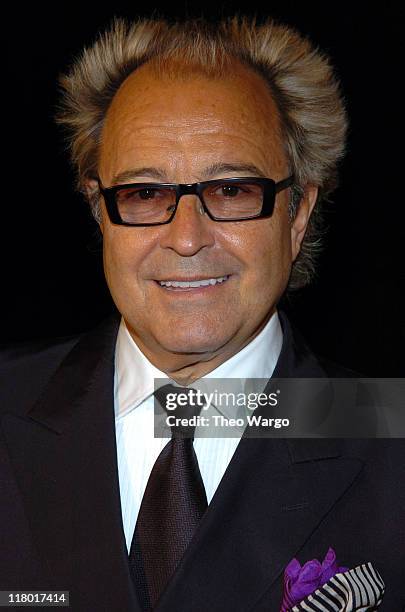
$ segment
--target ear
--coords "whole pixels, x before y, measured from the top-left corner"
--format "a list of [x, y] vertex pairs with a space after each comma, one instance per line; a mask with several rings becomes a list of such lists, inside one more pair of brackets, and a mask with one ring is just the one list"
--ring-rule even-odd
[[310, 216], [312, 212], [316, 202], [318, 194], [318, 187], [311, 185], [307, 185], [305, 188], [304, 193], [300, 202], [298, 205], [296, 215], [291, 225], [291, 237], [292, 259], [294, 262], [298, 255], [302, 242], [304, 238]]
[[[88, 200], [90, 201], [92, 197], [99, 192], [99, 186], [97, 180], [93, 178], [90, 178], [86, 177], [83, 182], [83, 191], [85, 194]], [[104, 228], [102, 218], [101, 218], [99, 222], [99, 226], [102, 233]]]

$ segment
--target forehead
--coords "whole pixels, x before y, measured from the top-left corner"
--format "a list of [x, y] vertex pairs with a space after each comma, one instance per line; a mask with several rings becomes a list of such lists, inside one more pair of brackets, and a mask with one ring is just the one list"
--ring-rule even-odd
[[[268, 85], [263, 78], [252, 70], [236, 62], [226, 75], [213, 77], [194, 70], [188, 71], [184, 68], [177, 73], [172, 70], [169, 76], [158, 74], [152, 65], [146, 64], [134, 71], [122, 84], [109, 107], [103, 127], [100, 156], [101, 162], [108, 157], [108, 165], [119, 171], [125, 170], [124, 166], [130, 161], [127, 157], [155, 155], [159, 151], [163, 163], [175, 155], [174, 150], [180, 155], [198, 154], [200, 160], [204, 155], [215, 156], [215, 150], [219, 156], [228, 155], [233, 151], [247, 157], [250, 153], [265, 164], [267, 156], [271, 158], [273, 166], [283, 164], [281, 126], [278, 110]], [[165, 147], [173, 151], [170, 155]]]

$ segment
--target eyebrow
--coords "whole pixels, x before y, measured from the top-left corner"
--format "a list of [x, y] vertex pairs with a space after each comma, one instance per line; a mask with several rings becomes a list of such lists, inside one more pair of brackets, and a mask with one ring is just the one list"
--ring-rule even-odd
[[[254, 176], [266, 178], [266, 174], [254, 164], [240, 162], [230, 163], [223, 163], [219, 162], [210, 165], [203, 170], [201, 174], [201, 180], [208, 180], [220, 174], [232, 173], [247, 174]], [[163, 182], [167, 182], [165, 170], [155, 167], [141, 167], [126, 170], [115, 175], [111, 182], [111, 186], [129, 183], [141, 176], [146, 177]]]
[[111, 182], [111, 186], [113, 186], [128, 183], [140, 176], [148, 177], [152, 179], [159, 180], [162, 182], [165, 182], [165, 175], [164, 171], [158, 168], [154, 167], [142, 167], [138, 168], [131, 169], [121, 172], [114, 176]]
[[265, 178], [266, 174], [255, 165], [253, 164], [241, 162], [236, 162], [234, 163], [215, 163], [209, 166], [204, 170], [202, 174], [203, 178], [208, 179], [220, 174], [237, 172], [241, 174], [250, 174], [254, 176]]

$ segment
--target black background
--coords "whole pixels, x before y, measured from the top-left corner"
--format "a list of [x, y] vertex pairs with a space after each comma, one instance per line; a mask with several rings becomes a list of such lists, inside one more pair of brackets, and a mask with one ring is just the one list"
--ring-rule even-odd
[[213, 19], [239, 11], [247, 14], [270, 15], [295, 26], [331, 56], [342, 83], [350, 118], [349, 150], [341, 168], [341, 181], [328, 216], [330, 227], [316, 282], [283, 304], [316, 352], [370, 376], [404, 376], [405, 370], [403, 351], [405, 336], [404, 179], [401, 126], [404, 109], [402, 86], [404, 75], [402, 33], [405, 25], [400, 2], [362, 3], [297, 2], [284, 0], [261, 4], [250, 2], [186, 3], [145, 5], [117, 2], [103, 7], [96, 3], [61, 2], [50, 6], [10, 6], [3, 18], [3, 34], [8, 44], [3, 72], [3, 149], [1, 258], [3, 276], [1, 340], [7, 342], [73, 334], [91, 328], [111, 310], [112, 303], [103, 278], [101, 244], [86, 204], [74, 190], [73, 178], [59, 128], [52, 123], [57, 97], [57, 75], [68, 66], [84, 45], [89, 45], [114, 16], [132, 17], [155, 14], [176, 17], [203, 15]]

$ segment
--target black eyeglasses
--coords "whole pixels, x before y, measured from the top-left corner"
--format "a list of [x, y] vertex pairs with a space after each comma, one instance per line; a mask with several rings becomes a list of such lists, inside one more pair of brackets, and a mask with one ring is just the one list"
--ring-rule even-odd
[[170, 223], [174, 217], [180, 198], [184, 195], [198, 195], [203, 209], [212, 221], [225, 222], [249, 220], [272, 216], [276, 194], [293, 184], [293, 175], [281, 181], [276, 182], [272, 179], [251, 177], [241, 178], [227, 178], [189, 184], [155, 183], [132, 183], [106, 188], [98, 181], [100, 191], [104, 198], [110, 221], [115, 224], [129, 226], [145, 226], [160, 225]]

